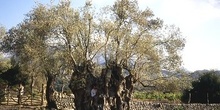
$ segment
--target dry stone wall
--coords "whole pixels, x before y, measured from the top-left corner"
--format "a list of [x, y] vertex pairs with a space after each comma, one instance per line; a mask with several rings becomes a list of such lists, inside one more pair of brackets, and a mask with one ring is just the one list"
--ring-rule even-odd
[[[130, 102], [130, 110], [220, 110], [220, 104], [178, 104], [164, 103], [150, 102], [146, 101], [134, 100]], [[70, 96], [68, 97], [56, 98], [60, 100], [57, 101], [58, 106], [60, 109], [69, 110], [75, 110], [75, 107], [73, 103], [74, 97]], [[107, 110], [109, 109], [105, 109], [103, 110]]]
[[220, 104], [177, 104], [161, 103], [155, 103], [143, 101], [134, 101], [130, 103], [130, 108], [131, 106], [130, 110], [220, 110]]

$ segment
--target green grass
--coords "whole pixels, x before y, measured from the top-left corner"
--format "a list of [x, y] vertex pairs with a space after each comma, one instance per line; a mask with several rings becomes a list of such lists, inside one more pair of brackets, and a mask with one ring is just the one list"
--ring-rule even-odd
[[155, 100], [160, 101], [160, 100], [175, 101], [180, 101], [180, 99], [182, 95], [181, 93], [170, 93], [156, 92], [136, 92], [138, 91], [134, 92], [134, 97], [135, 99], [148, 100]]

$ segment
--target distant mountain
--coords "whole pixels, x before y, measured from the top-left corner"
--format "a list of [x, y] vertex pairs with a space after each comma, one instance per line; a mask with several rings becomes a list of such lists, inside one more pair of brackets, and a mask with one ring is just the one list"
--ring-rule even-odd
[[162, 69], [164, 70], [161, 70], [162, 73], [164, 77], [174, 76], [178, 78], [182, 78], [180, 77], [188, 75], [190, 74], [190, 72], [184, 69], [181, 69], [181, 70], [177, 72], [178, 71], [173, 72], [166, 70]]
[[[169, 70], [163, 70], [161, 71], [164, 77], [168, 77], [172, 75], [173, 75], [178, 78], [180, 78], [184, 75], [188, 75], [190, 77], [195, 80], [199, 78], [201, 76], [208, 72], [213, 71], [211, 70], [199, 70], [192, 72], [190, 72], [186, 70], [181, 70], [182, 72], [181, 73], [168, 71]], [[220, 70], [215, 70], [214, 72], [220, 76]]]
[[[195, 71], [191, 73], [190, 72], [190, 76], [194, 79], [197, 79], [201, 76], [210, 71], [212, 70], [198, 70], [196, 71]], [[216, 74], [220, 76], [220, 70], [216, 70], [216, 72], [215, 70]]]

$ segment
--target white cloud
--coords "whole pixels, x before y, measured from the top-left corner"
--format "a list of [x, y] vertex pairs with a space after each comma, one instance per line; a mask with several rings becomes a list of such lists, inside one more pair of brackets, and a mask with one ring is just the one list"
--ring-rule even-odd
[[[211, 2], [213, 3], [207, 2], [196, 0], [152, 0], [146, 0], [149, 2], [145, 2], [145, 0], [139, 0], [141, 6], [144, 7], [142, 6], [148, 5], [154, 11], [155, 15], [159, 17], [164, 20], [165, 20], [165, 23], [170, 24], [175, 24], [185, 31], [190, 32], [194, 29], [200, 27], [200, 25], [201, 25], [206, 22], [213, 19], [220, 19], [220, 8], [215, 7], [212, 5], [217, 3]], [[155, 6], [157, 5], [158, 7]]]
[[[213, 2], [205, 3], [204, 3], [202, 7], [199, 7], [203, 9], [200, 11], [204, 13], [200, 13], [203, 14], [204, 14], [204, 17], [205, 15], [208, 20], [210, 19], [214, 19], [218, 18], [219, 20], [220, 16], [220, 8], [217, 7], [218, 3], [217, 4], [216, 0], [212, 0], [208, 0]], [[216, 1], [214, 3], [213, 1]]]
[[220, 7], [220, 1], [218, 0], [208, 0], [209, 3], [217, 8], [220, 8], [219, 5]]
[[184, 36], [187, 36], [186, 42], [186, 46], [183, 52], [183, 56], [184, 66], [190, 70], [205, 69], [220, 69], [220, 61], [219, 63], [220, 57], [219, 59], [220, 52], [216, 51], [220, 49], [220, 45], [216, 43], [213, 43], [213, 41], [219, 41], [219, 35], [218, 26], [220, 22], [216, 22], [216, 21], [220, 21], [220, 1], [218, 0], [162, 0], [150, 0], [147, 5], [147, 3], [144, 4], [144, 0], [138, 0], [141, 1], [141, 6], [148, 5], [153, 11], [157, 17], [159, 17], [165, 21], [165, 24], [174, 24], [180, 27], [181, 31], [182, 31]]

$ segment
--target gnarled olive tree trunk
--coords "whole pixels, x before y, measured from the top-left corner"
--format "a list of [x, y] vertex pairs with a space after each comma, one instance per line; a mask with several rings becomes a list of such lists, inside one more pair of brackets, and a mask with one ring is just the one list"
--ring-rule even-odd
[[75, 103], [76, 110], [91, 110], [95, 107], [93, 107], [92, 98], [90, 94], [93, 85], [96, 85], [96, 80], [97, 80], [93, 75], [93, 69], [91, 65], [86, 63], [85, 64], [78, 66], [75, 68], [73, 73], [71, 79], [69, 86], [69, 87], [74, 95], [75, 95], [74, 103]]
[[[133, 85], [132, 76], [129, 72], [128, 70], [124, 69], [119, 65], [115, 65], [110, 68], [103, 69], [102, 75], [102, 79], [106, 79], [104, 81], [104, 87], [105, 91], [104, 93], [106, 97], [105, 98], [105, 104], [104, 104], [106, 109], [115, 110], [129, 110], [130, 106], [129, 107], [129, 102], [131, 98], [131, 95], [133, 91]], [[101, 84], [100, 86], [102, 86]]]
[[46, 75], [47, 79], [46, 91], [46, 95], [47, 107], [49, 109], [57, 109], [57, 107], [55, 99], [53, 95], [54, 91], [54, 84], [53, 86], [55, 79], [55, 75], [49, 73]]
[[[69, 86], [75, 96], [75, 100], [74, 101], [76, 108], [76, 110], [104, 110], [102, 109], [109, 110], [129, 110], [129, 102], [131, 98], [131, 94], [133, 90], [132, 74], [128, 73], [127, 74], [123, 71], [128, 71], [119, 66], [113, 66], [109, 68], [104, 68], [102, 71], [101, 75], [95, 77], [93, 74], [94, 71], [90, 71], [93, 69], [87, 69], [92, 67], [87, 67], [90, 65], [84, 65], [82, 66], [78, 66], [77, 69], [72, 75], [71, 81]], [[95, 94], [92, 93], [95, 91]]]

